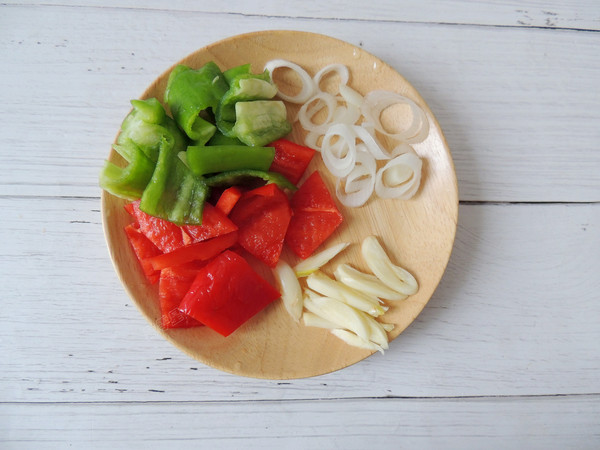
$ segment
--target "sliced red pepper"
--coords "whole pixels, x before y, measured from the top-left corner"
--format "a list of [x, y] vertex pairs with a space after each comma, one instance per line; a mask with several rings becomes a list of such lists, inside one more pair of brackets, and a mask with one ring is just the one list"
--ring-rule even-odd
[[269, 170], [273, 172], [277, 172], [285, 176], [294, 184], [297, 184], [314, 156], [315, 150], [284, 139], [279, 139], [268, 145], [275, 148], [275, 156], [273, 161]]
[[170, 252], [191, 243], [192, 238], [178, 226], [166, 220], [149, 215], [139, 209], [140, 200], [132, 202], [128, 208], [132, 210], [132, 214], [139, 224], [141, 232], [159, 249], [164, 253]]
[[274, 184], [269, 184], [244, 193], [230, 214], [230, 218], [238, 227], [238, 243], [247, 251], [269, 266], [274, 268], [277, 263], [282, 250], [285, 237], [292, 213], [286, 194]]
[[178, 308], [182, 300], [185, 296], [198, 273], [199, 269], [192, 265], [183, 265], [181, 266], [165, 268], [160, 272], [159, 291], [159, 296], [161, 316], [161, 325], [163, 329], [186, 328], [197, 326], [201, 326], [202, 324], [181, 312]]
[[228, 215], [242, 195], [242, 191], [236, 186], [232, 186], [223, 191], [216, 204], [215, 207], [226, 215]]
[[178, 308], [185, 314], [208, 326], [225, 337], [230, 334], [280, 296], [279, 292], [259, 275], [254, 270], [242, 257], [231, 251], [226, 251], [215, 258], [199, 271], [190, 288]]
[[193, 242], [199, 242], [235, 231], [237, 227], [222, 211], [206, 202], [203, 212], [202, 225], [185, 225], [183, 228], [187, 234], [191, 237]]
[[172, 252], [158, 255], [153, 257], [148, 260], [154, 270], [161, 270], [170, 267], [181, 265], [193, 261], [205, 261], [210, 259], [237, 243], [238, 237], [237, 230], [233, 232], [204, 241], [194, 243], [176, 250]]
[[302, 185], [292, 198], [290, 203], [293, 211], [293, 216], [290, 222], [285, 239], [286, 243], [294, 253], [304, 259], [311, 255], [335, 230], [343, 222], [343, 217], [332, 198], [326, 186], [318, 172], [314, 172]]
[[150, 262], [150, 258], [161, 255], [161, 251], [138, 229], [137, 224], [130, 224], [125, 227], [125, 232], [137, 258], [148, 281], [152, 284], [154, 284], [159, 281], [160, 271], [154, 269]]

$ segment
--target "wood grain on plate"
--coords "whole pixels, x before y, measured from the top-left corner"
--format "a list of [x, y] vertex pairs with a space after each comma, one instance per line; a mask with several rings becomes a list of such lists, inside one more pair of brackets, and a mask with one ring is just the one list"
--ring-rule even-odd
[[[325, 245], [351, 241], [351, 246], [329, 266], [345, 261], [360, 269], [367, 270], [360, 255], [360, 242], [368, 235], [378, 236], [393, 260], [413, 273], [420, 284], [419, 292], [405, 301], [394, 303], [381, 320], [396, 325], [389, 338], [394, 339], [416, 318], [431, 297], [443, 274], [452, 249], [457, 224], [458, 198], [456, 178], [450, 153], [438, 123], [422, 98], [406, 80], [389, 66], [374, 56], [348, 43], [318, 34], [290, 31], [266, 31], [231, 37], [198, 50], [178, 63], [197, 68], [212, 60], [224, 70], [241, 64], [252, 63], [253, 71], [260, 72], [267, 61], [281, 57], [301, 65], [312, 75], [327, 64], [338, 63], [347, 65], [350, 70], [350, 86], [363, 94], [376, 89], [395, 91], [415, 100], [426, 112], [430, 122], [430, 134], [423, 143], [415, 145], [415, 149], [424, 162], [421, 188], [415, 197], [408, 201], [372, 199], [362, 208], [342, 208], [345, 221]], [[102, 202], [104, 230], [115, 267], [126, 289], [146, 318], [172, 343], [201, 362], [224, 371], [250, 377], [274, 379], [287, 379], [314, 376], [344, 368], [369, 356], [371, 352], [351, 347], [324, 330], [306, 327], [293, 321], [286, 313], [281, 302], [275, 302], [228, 337], [224, 338], [206, 327], [193, 329], [164, 331], [159, 328], [159, 312], [156, 286], [146, 284], [122, 228], [131, 220], [122, 208], [124, 201], [103, 193]], [[162, 101], [170, 68], [143, 93], [144, 98], [155, 97]], [[306, 173], [320, 169], [330, 189], [334, 191], [334, 181], [317, 156]], [[290, 139], [301, 143], [305, 134], [296, 123]], [[287, 250], [283, 256], [293, 265], [297, 260]], [[272, 282], [269, 271], [259, 267], [261, 273]], [[297, 107], [289, 105], [290, 118]]]

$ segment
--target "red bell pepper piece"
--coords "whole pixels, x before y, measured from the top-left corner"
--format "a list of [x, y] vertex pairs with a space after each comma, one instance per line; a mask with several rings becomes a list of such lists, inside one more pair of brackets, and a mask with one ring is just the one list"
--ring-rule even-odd
[[290, 204], [293, 211], [293, 216], [290, 222], [285, 239], [286, 243], [294, 253], [304, 259], [311, 255], [335, 230], [343, 222], [343, 217], [337, 207], [319, 173], [315, 171], [305, 181], [291, 199]]
[[203, 212], [202, 225], [185, 225], [183, 228], [187, 234], [191, 237], [193, 242], [199, 242], [225, 234], [227, 234], [237, 230], [237, 227], [222, 211], [206, 202]]
[[242, 191], [236, 186], [232, 186], [224, 190], [216, 204], [215, 207], [226, 215], [228, 215], [242, 195]]
[[247, 251], [269, 266], [274, 268], [277, 263], [282, 250], [285, 237], [292, 213], [286, 194], [275, 184], [269, 184], [244, 193], [231, 212], [229, 217], [238, 227], [238, 243]]
[[259, 275], [254, 270], [242, 257], [229, 250], [220, 254], [199, 271], [190, 288], [178, 308], [185, 314], [208, 326], [225, 337], [230, 334], [280, 296], [279, 292]]
[[176, 250], [172, 252], [158, 255], [153, 257], [148, 260], [154, 270], [161, 270], [170, 267], [181, 265], [193, 261], [206, 261], [216, 256], [220, 253], [236, 244], [238, 239], [237, 230], [233, 232], [204, 241], [194, 243]]
[[139, 224], [140, 230], [156, 247], [164, 253], [167, 253], [186, 245], [192, 241], [191, 237], [178, 226], [166, 220], [149, 215], [139, 209], [140, 200], [130, 203], [126, 210], [131, 211], [133, 216]]
[[130, 224], [125, 227], [125, 232], [130, 243], [139, 262], [146, 277], [151, 284], [154, 284], [159, 281], [160, 271], [154, 269], [150, 261], [151, 258], [161, 254], [161, 251], [138, 229], [137, 224]]
[[275, 148], [275, 155], [270, 167], [269, 171], [277, 172], [285, 176], [294, 184], [297, 184], [304, 173], [315, 153], [315, 150], [292, 142], [285, 139], [279, 139], [268, 145]]
[[201, 326], [202, 324], [190, 317], [182, 313], [178, 308], [180, 304], [200, 270], [192, 265], [183, 265], [181, 266], [164, 268], [160, 273], [159, 290], [159, 300], [161, 315], [161, 325], [163, 329], [183, 328], [187, 328], [195, 326]]

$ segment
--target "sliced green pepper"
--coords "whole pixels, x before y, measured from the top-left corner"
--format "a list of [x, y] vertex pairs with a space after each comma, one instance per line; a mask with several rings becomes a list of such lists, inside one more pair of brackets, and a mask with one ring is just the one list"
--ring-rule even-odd
[[236, 122], [232, 129], [235, 136], [245, 144], [249, 146], [263, 146], [290, 133], [292, 128], [290, 123], [287, 120], [287, 111], [283, 102], [279, 101], [251, 101], [249, 102], [238, 102], [235, 104], [236, 116]]
[[208, 187], [202, 179], [196, 177], [178, 157], [176, 153], [165, 138], [161, 142], [158, 160], [151, 179], [143, 193], [140, 204], [140, 209], [148, 214], [168, 220], [177, 224], [186, 224], [199, 225], [202, 221], [202, 213], [208, 192]]
[[204, 179], [205, 183], [210, 187], [224, 187], [236, 185], [254, 185], [259, 180], [263, 180], [269, 183], [274, 183], [283, 189], [287, 189], [291, 191], [296, 191], [297, 187], [288, 180], [284, 175], [274, 172], [255, 170], [233, 170], [235, 171], [223, 172]]
[[106, 161], [100, 173], [99, 184], [101, 188], [118, 197], [133, 200], [139, 199], [151, 178], [154, 170], [155, 163], [148, 158], [138, 145], [130, 140], [121, 145], [116, 145], [112, 147], [129, 163], [126, 167], [122, 168], [111, 162]]
[[234, 137], [230, 137], [226, 136], [221, 132], [217, 129], [215, 133], [207, 143], [206, 145], [210, 146], [223, 145], [244, 145], [240, 140]]
[[167, 138], [173, 145], [176, 150], [185, 150], [187, 144], [187, 140], [185, 136], [179, 129], [173, 119], [166, 115], [163, 107], [159, 101], [155, 98], [151, 98], [146, 100], [131, 100], [133, 108], [123, 121], [121, 127], [121, 131], [117, 140], [117, 144], [124, 144], [128, 141], [132, 141], [154, 162], [157, 160], [160, 143], [163, 137]]
[[174, 68], [169, 77], [165, 94], [165, 100], [169, 107], [175, 120], [190, 138], [198, 143], [206, 143], [214, 133], [217, 128], [199, 115], [210, 107], [214, 113], [220, 100], [230, 87], [218, 66], [213, 62], [209, 62], [199, 69], [194, 70], [184, 65], [179, 65]]
[[186, 162], [191, 171], [197, 176], [214, 173], [245, 169], [267, 171], [271, 165], [276, 151], [271, 147], [250, 147], [242, 145], [220, 145], [218, 146], [189, 146], [186, 153]]

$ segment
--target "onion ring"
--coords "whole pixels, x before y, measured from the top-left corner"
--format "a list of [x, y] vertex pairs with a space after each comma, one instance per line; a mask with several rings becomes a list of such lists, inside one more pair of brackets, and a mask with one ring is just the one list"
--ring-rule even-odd
[[302, 82], [302, 87], [299, 93], [294, 96], [290, 96], [286, 94], [282, 93], [280, 89], [278, 89], [278, 96], [283, 100], [293, 103], [304, 103], [312, 97], [317, 89], [313, 79], [302, 67], [292, 62], [281, 59], [276, 59], [269, 61], [265, 64], [264, 68], [268, 70], [271, 81], [273, 82], [273, 73], [276, 69], [285, 67], [290, 69], [296, 73]]

